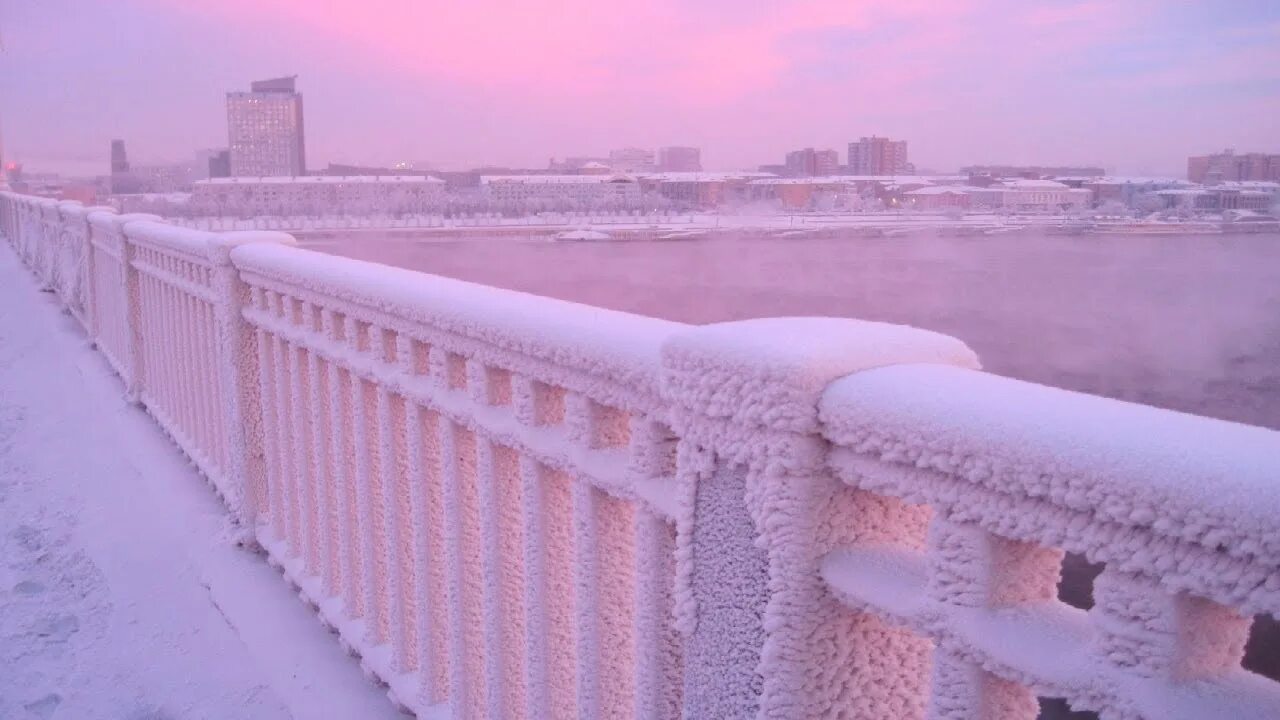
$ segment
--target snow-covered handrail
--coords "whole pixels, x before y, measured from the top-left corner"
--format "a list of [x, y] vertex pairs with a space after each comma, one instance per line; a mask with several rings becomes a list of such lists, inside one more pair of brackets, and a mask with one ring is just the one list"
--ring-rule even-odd
[[[1075, 707], [1127, 718], [1270, 718], [1280, 711], [1277, 685], [1240, 668], [1253, 614], [1280, 614], [1280, 436], [1278, 432], [1045, 387], [970, 370], [936, 365], [898, 365], [853, 374], [833, 383], [820, 399], [823, 435], [834, 444], [827, 465], [850, 487], [916, 516], [913, 523], [899, 523], [897, 537], [855, 542], [829, 553], [821, 567], [832, 588], [850, 607], [896, 621], [935, 641], [931, 701], [936, 717], [1035, 717], [1036, 696], [1064, 697]], [[1064, 549], [1105, 565], [1094, 586], [1094, 606], [1088, 613], [1057, 601], [1057, 589]]]
[[269, 280], [333, 294], [334, 299], [450, 333], [468, 341], [493, 347], [493, 351], [523, 356], [542, 364], [548, 372], [560, 372], [557, 381], [584, 382], [584, 377], [601, 386], [592, 391], [618, 396], [615, 400], [653, 410], [658, 396], [659, 352], [664, 338], [684, 326], [677, 323], [490, 287], [362, 261], [337, 261], [330, 255], [262, 245], [236, 252], [236, 262], [246, 273]]
[[[208, 233], [132, 215], [0, 192], [0, 233], [74, 316], [124, 381], [126, 393], [156, 419], [226, 500], [235, 517], [400, 704], [426, 717], [441, 711], [458, 718], [548, 717], [1031, 720], [1038, 695], [1061, 697], [1110, 719], [1280, 717], [1278, 684], [1239, 668], [1252, 614], [1280, 612], [1280, 433], [1041, 387], [981, 373], [974, 353], [956, 339], [913, 328], [830, 318], [791, 318], [686, 326], [306, 251], [281, 232]], [[1064, 551], [1104, 564], [1088, 613], [1056, 600]]]

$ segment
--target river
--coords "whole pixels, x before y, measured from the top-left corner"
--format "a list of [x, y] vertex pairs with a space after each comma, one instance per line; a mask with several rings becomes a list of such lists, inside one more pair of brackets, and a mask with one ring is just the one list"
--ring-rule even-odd
[[418, 241], [369, 234], [308, 244], [316, 249], [492, 285], [687, 322], [700, 323], [779, 315], [830, 315], [909, 324], [957, 336], [978, 352], [987, 370], [1007, 376], [1189, 412], [1280, 429], [1280, 235], [1058, 236], [1031, 231], [990, 236], [817, 239], [724, 238], [681, 242], [584, 243], [519, 240]]

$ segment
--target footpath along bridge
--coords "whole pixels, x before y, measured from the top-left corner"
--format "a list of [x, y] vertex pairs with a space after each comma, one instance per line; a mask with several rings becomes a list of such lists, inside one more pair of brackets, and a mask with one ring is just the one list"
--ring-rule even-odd
[[[913, 328], [830, 318], [787, 318], [692, 327], [305, 251], [282, 232], [196, 232], [143, 216], [6, 193], [0, 195], [0, 231], [43, 285], [55, 294], [122, 380], [127, 398], [144, 408], [207, 479], [237, 524], [397, 703], [425, 718], [840, 718], [1031, 719], [1041, 698], [1060, 698], [1110, 719], [1280, 718], [1280, 683], [1241, 668], [1254, 616], [1280, 613], [1280, 433], [1039, 386], [984, 373], [960, 340]], [[1087, 611], [1057, 599], [1062, 562], [1069, 551], [1102, 566]]]

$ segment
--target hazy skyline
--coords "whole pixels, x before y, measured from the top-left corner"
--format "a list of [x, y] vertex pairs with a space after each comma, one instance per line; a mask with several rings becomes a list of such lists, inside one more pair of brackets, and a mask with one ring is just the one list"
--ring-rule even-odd
[[305, 100], [309, 165], [432, 161], [448, 168], [488, 163], [540, 167], [552, 156], [603, 154], [619, 146], [698, 145], [709, 170], [780, 162], [786, 150], [809, 146], [840, 150], [861, 135], [879, 134], [907, 140], [916, 166], [945, 171], [972, 163], [1093, 164], [1124, 173], [1184, 174], [1186, 156], [1223, 149], [1280, 151], [1280, 5], [1264, 0], [1231, 3], [1083, 2], [793, 0], [756, 5], [720, 0], [698, 3], [658, 0], [623, 6], [576, 0], [557, 3], [479, 1], [439, 5], [411, 0], [334, 0], [321, 12], [299, 0], [120, 0], [116, 1], [0, 0], [0, 118], [6, 155], [35, 170], [106, 173], [109, 139], [124, 138], [134, 163], [186, 160], [201, 148], [226, 146], [225, 94], [256, 79], [296, 73]]

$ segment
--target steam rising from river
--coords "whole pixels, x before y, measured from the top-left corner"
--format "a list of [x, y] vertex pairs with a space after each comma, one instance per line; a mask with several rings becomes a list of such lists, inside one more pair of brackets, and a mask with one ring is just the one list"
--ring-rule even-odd
[[576, 243], [501, 239], [430, 242], [364, 235], [316, 244], [316, 249], [469, 280], [623, 310], [696, 323], [779, 315], [833, 315], [911, 324], [955, 335], [977, 350], [988, 370], [1013, 377], [1280, 429], [1280, 238], [1275, 235], [1169, 236], [1056, 236], [1027, 232], [993, 236], [820, 239], [721, 238], [687, 242]]

